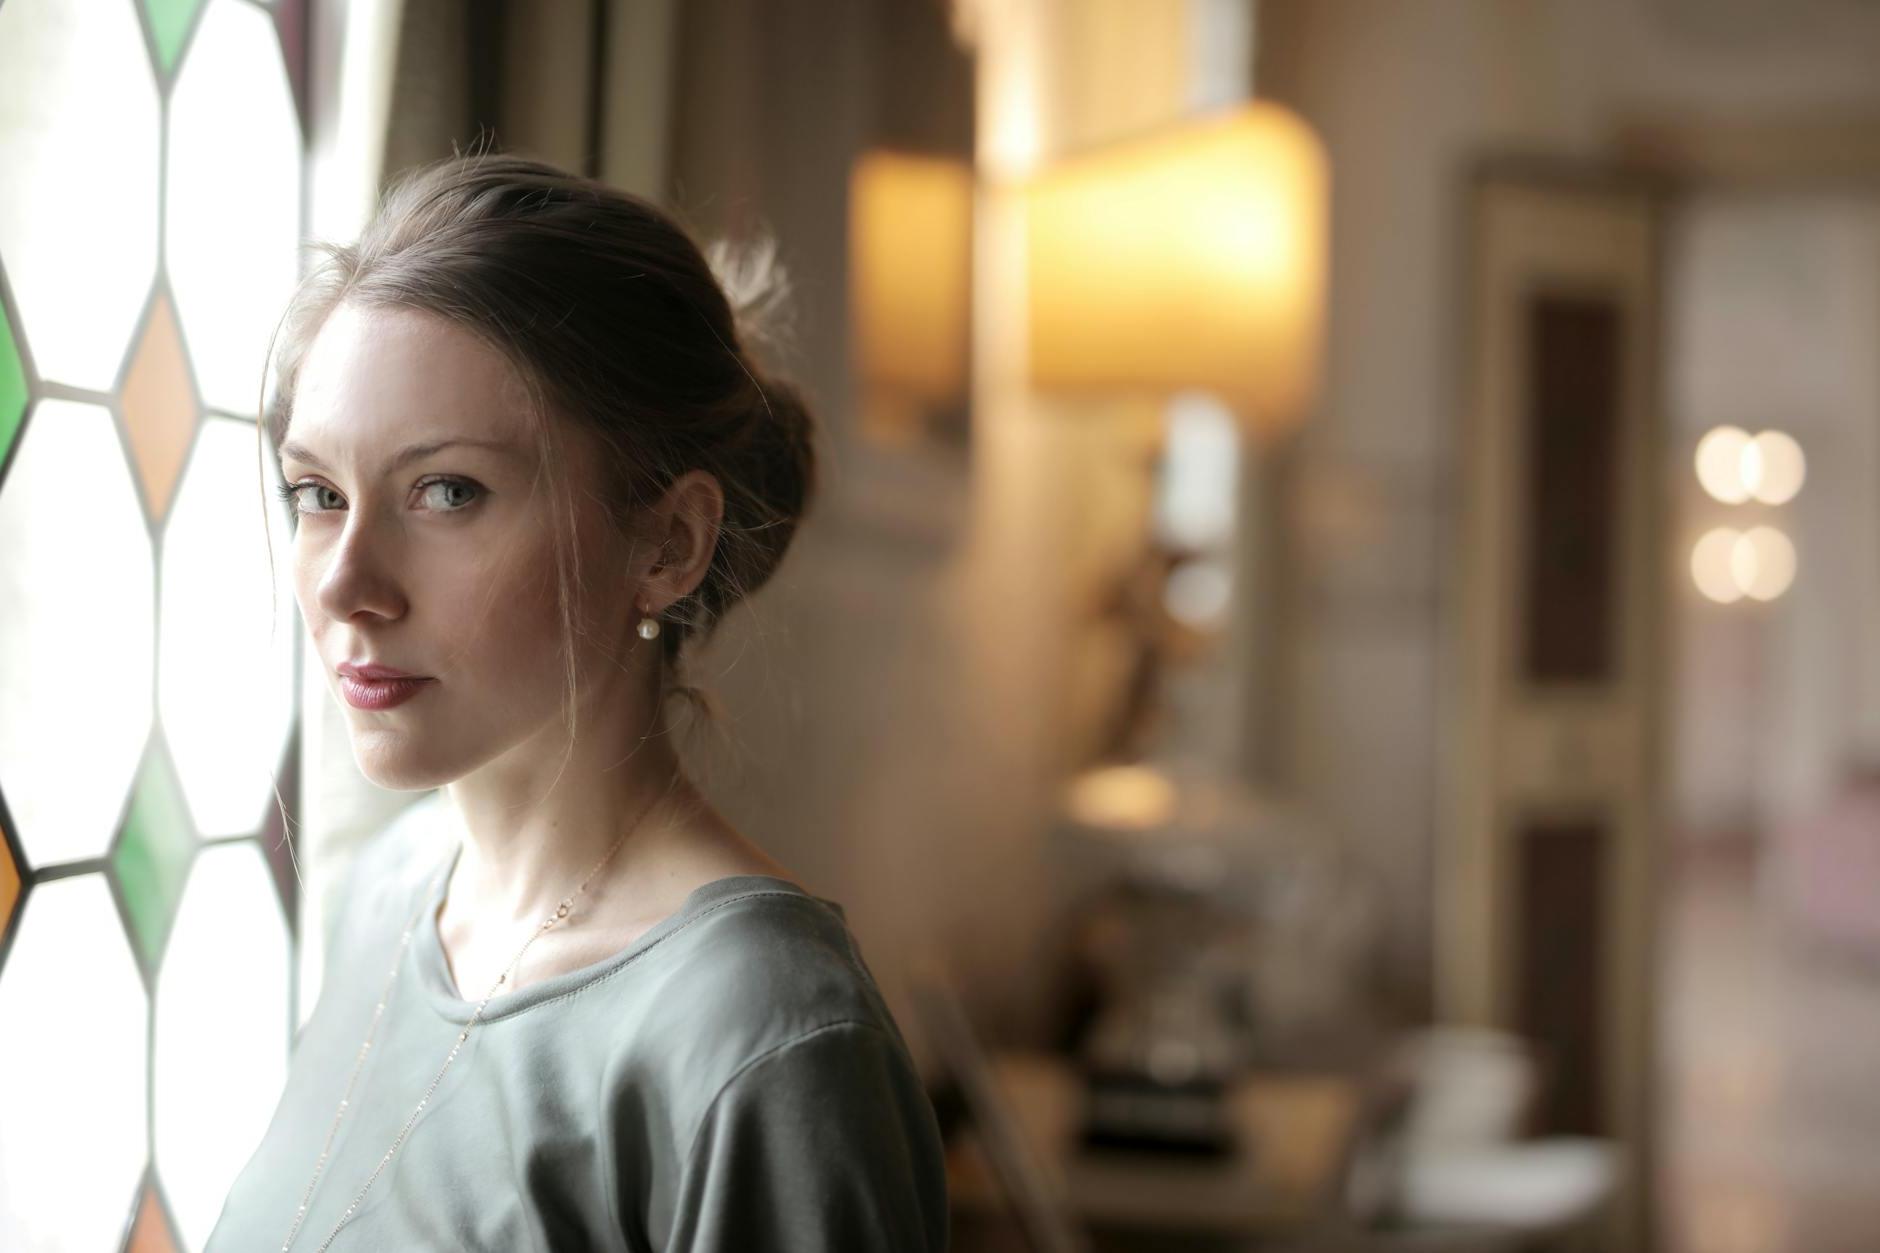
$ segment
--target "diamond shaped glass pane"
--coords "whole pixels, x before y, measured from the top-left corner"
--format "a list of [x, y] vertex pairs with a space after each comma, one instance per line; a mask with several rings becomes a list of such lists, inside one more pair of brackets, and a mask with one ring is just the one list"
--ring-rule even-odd
[[4, 309], [0, 309], [0, 464], [3, 464], [17, 434], [20, 422], [24, 415], [28, 391], [22, 361]]
[[0, 939], [6, 934], [19, 898], [21, 887], [21, 875], [4, 837], [4, 833], [0, 831]]
[[287, 524], [276, 513], [259, 508], [264, 472], [252, 423], [213, 416], [205, 421], [177, 494], [162, 542], [161, 637], [159, 656], [159, 703], [166, 735], [198, 832], [206, 837], [253, 833], [274, 798], [275, 778], [292, 720], [293, 646], [298, 618], [288, 583], [291, 571]]
[[121, 403], [135, 467], [142, 482], [152, 519], [162, 520], [169, 506], [197, 424], [198, 407], [190, 381], [188, 362], [168, 295], [159, 290], [152, 302], [147, 324], [132, 352], [122, 391]]
[[117, 1248], [146, 1163], [148, 1001], [103, 875], [84, 874], [37, 884], [25, 902], [16, 941], [0, 978], [0, 1074], [8, 1079], [0, 1147], [0, 1250], [88, 1251]]
[[154, 750], [148, 755], [133, 790], [124, 828], [111, 861], [130, 915], [132, 937], [144, 959], [145, 969], [156, 969], [187, 874], [194, 845], [184, 801], [161, 753]]
[[109, 413], [99, 406], [47, 398], [31, 412], [15, 460], [0, 491], [0, 645], [0, 692], [5, 692], [5, 716], [0, 718], [0, 787], [5, 789], [21, 847], [36, 866], [104, 855], [150, 730], [155, 623], [152, 548], [119, 439]]
[[126, 1246], [126, 1253], [176, 1253], [177, 1246], [160, 1201], [154, 1189], [146, 1185], [142, 1198], [137, 1217]]
[[210, 0], [185, 57], [170, 104], [166, 231], [168, 269], [203, 399], [209, 407], [249, 416], [257, 410], [269, 339], [292, 292], [298, 271], [301, 146], [298, 124], [275, 29], [267, 13], [240, 0]]
[[144, 7], [148, 15], [160, 64], [166, 72], [173, 68], [195, 14], [201, 6], [202, 0], [144, 0]]
[[158, 95], [137, 15], [129, 3], [72, 3], [67, 0], [8, 0], [0, 9], [0, 171], [9, 191], [0, 197], [0, 251], [19, 311], [22, 333], [42, 377], [100, 391], [110, 390], [157, 265], [160, 125]]
[[203, 848], [193, 866], [159, 977], [155, 1012], [154, 1098], [156, 1161], [185, 1244], [198, 1249], [205, 1244], [228, 1191], [264, 1133], [285, 1080], [289, 1041], [289, 942], [284, 918], [262, 852], [251, 840]]

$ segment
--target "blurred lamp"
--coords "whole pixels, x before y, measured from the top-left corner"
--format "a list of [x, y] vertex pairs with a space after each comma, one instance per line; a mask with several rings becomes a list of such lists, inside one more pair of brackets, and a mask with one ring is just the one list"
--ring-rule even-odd
[[1148, 765], [1120, 764], [1094, 767], [1075, 777], [1068, 787], [1064, 804], [1071, 819], [1087, 827], [1125, 833], [1147, 833], [1166, 826], [1176, 815], [1178, 796], [1172, 780], [1163, 772]]
[[1745, 447], [1742, 458], [1742, 471], [1745, 484], [1754, 498], [1762, 503], [1776, 505], [1789, 502], [1799, 491], [1806, 477], [1805, 459], [1798, 442], [1784, 432], [1769, 430], [1758, 435]]
[[850, 186], [851, 308], [857, 369], [871, 405], [949, 405], [963, 396], [967, 383], [974, 176], [968, 164], [945, 158], [877, 151], [865, 154], [853, 169]]
[[1743, 481], [1742, 466], [1744, 454], [1750, 443], [1750, 437], [1746, 431], [1734, 426], [1720, 426], [1709, 431], [1699, 442], [1695, 456], [1695, 469], [1700, 482], [1707, 493], [1720, 502], [1733, 504], [1742, 503], [1749, 498], [1749, 491]]
[[1735, 603], [1745, 594], [1737, 579], [1733, 564], [1733, 554], [1741, 533], [1732, 528], [1720, 527], [1707, 532], [1694, 546], [1691, 561], [1691, 571], [1695, 585], [1705, 597], [1719, 604]]
[[1758, 526], [1742, 532], [1723, 526], [1707, 532], [1692, 549], [1691, 568], [1693, 579], [1701, 593], [1712, 601], [1725, 605], [1747, 598], [1767, 603], [1780, 597], [1792, 586], [1797, 570], [1797, 554], [1793, 543], [1784, 532], [1770, 526]]
[[1197, 387], [1218, 393], [1255, 432], [1273, 433], [1300, 420], [1313, 401], [1320, 359], [1327, 247], [1328, 177], [1324, 151], [1310, 128], [1289, 110], [1258, 101], [1148, 138], [1068, 159], [1039, 176], [1027, 189], [1029, 351], [1034, 383], [1042, 388], [1170, 392]]
[[1746, 595], [1758, 601], [1774, 600], [1785, 592], [1793, 582], [1796, 570], [1796, 554], [1793, 544], [1783, 532], [1772, 527], [1759, 526], [1750, 529], [1737, 540], [1732, 552], [1732, 571], [1738, 584]]
[[1754, 436], [1736, 426], [1720, 426], [1709, 431], [1699, 442], [1695, 457], [1695, 470], [1705, 491], [1721, 503], [1740, 504], [1752, 500], [1771, 505], [1786, 504], [1799, 492], [1806, 478], [1806, 460], [1797, 440], [1783, 432], [1769, 429]]

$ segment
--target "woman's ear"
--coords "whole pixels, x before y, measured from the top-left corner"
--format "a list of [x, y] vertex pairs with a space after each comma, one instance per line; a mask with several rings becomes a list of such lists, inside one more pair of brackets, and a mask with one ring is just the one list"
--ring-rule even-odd
[[677, 477], [648, 512], [647, 538], [653, 549], [652, 563], [642, 583], [644, 608], [655, 616], [692, 591], [703, 581], [711, 564], [722, 525], [725, 499], [717, 479], [706, 471], [694, 469]]

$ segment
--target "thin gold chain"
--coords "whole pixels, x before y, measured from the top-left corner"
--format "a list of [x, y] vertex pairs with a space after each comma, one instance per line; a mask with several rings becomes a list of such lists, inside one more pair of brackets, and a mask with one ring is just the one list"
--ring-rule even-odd
[[[561, 901], [554, 912], [534, 930], [490, 988], [460, 1032], [443, 1063], [390, 1146], [342, 1214], [340, 1220], [318, 1248], [323, 1253], [353, 1217], [367, 1193], [404, 1142], [488, 1004], [505, 983], [535, 940], [569, 916], [577, 899], [664, 794], [654, 797], [583, 879], [576, 891]], [[366, 1059], [419, 918], [439, 880], [452, 863], [447, 859], [404, 928], [399, 948], [318, 1159], [280, 1251], [288, 1253], [304, 1221], [312, 1194], [326, 1167], [330, 1150], [339, 1126], [349, 1106], [354, 1087]]]

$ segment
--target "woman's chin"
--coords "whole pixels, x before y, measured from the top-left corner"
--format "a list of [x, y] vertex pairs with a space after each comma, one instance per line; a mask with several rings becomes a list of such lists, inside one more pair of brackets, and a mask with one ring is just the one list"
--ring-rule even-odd
[[352, 746], [355, 763], [361, 774], [375, 786], [391, 791], [418, 791], [435, 789], [453, 781], [463, 773], [438, 758], [434, 751], [420, 751], [409, 734], [378, 729], [365, 730], [353, 729]]

